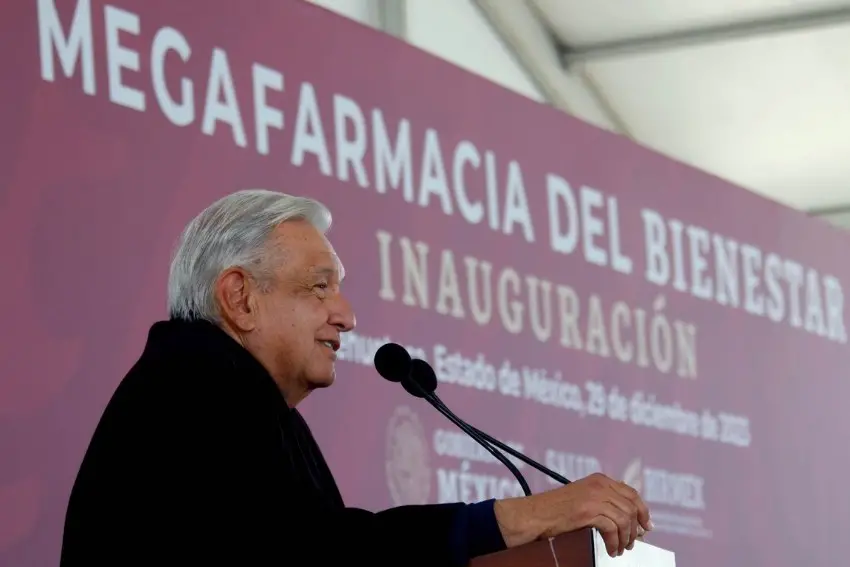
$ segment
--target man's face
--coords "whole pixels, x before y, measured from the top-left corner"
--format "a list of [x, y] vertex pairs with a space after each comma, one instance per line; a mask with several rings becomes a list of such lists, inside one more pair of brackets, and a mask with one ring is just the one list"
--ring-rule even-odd
[[245, 336], [245, 346], [261, 360], [284, 391], [293, 387], [304, 392], [331, 385], [335, 375], [336, 351], [339, 347], [341, 333], [352, 330], [355, 325], [355, 317], [351, 307], [339, 289], [344, 275], [343, 267], [327, 239], [315, 228], [305, 221], [294, 221], [281, 224], [272, 235], [270, 243], [271, 265], [276, 267], [269, 287], [253, 294], [253, 330]]

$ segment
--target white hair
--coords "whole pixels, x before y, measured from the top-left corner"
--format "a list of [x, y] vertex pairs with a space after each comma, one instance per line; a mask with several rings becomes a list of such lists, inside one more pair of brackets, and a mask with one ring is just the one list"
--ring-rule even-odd
[[236, 192], [218, 200], [203, 211], [188, 224], [182, 234], [171, 264], [168, 285], [168, 310], [170, 318], [199, 319], [218, 322], [219, 310], [214, 295], [216, 281], [224, 270], [237, 266], [248, 270], [253, 276], [260, 277], [263, 269], [268, 267], [264, 261], [268, 257], [267, 244], [271, 232], [283, 222], [295, 220], [306, 220], [324, 234], [329, 230], [332, 220], [331, 214], [326, 206], [315, 200], [262, 189], [250, 189]]

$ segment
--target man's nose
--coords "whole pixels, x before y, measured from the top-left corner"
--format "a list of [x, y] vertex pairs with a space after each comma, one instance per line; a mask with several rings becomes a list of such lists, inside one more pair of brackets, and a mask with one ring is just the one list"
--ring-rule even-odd
[[350, 303], [341, 293], [336, 298], [330, 314], [329, 322], [341, 332], [348, 332], [353, 330], [356, 325], [356, 318]]

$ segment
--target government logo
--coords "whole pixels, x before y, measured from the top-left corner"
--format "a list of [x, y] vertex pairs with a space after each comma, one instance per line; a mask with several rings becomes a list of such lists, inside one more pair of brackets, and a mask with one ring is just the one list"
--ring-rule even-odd
[[425, 504], [429, 502], [431, 487], [431, 472], [429, 462], [429, 445], [423, 427], [416, 413], [407, 406], [398, 406], [388, 421], [386, 432], [385, 467], [388, 489], [395, 506]]

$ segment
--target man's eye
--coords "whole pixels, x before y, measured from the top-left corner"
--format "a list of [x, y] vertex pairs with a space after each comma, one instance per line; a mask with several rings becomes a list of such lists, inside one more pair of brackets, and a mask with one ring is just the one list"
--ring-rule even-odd
[[329, 287], [328, 284], [323, 282], [324, 283], [319, 283], [314, 286], [315, 288], [322, 289], [326, 289]]

